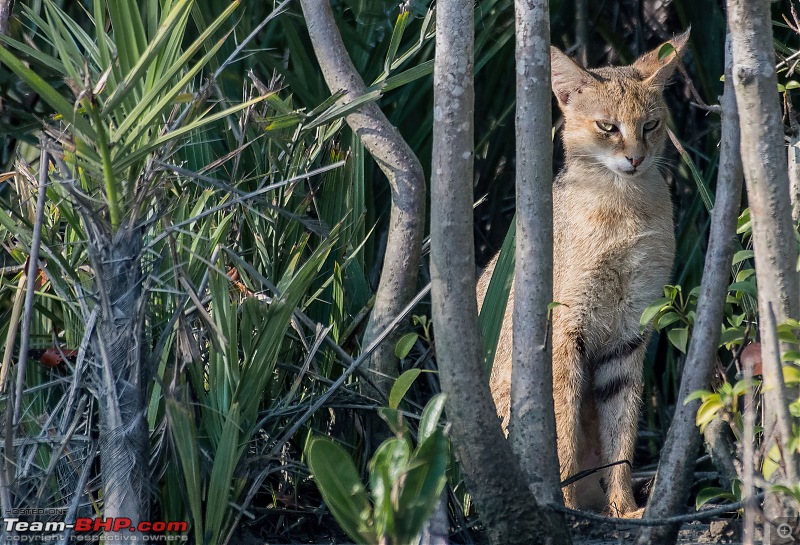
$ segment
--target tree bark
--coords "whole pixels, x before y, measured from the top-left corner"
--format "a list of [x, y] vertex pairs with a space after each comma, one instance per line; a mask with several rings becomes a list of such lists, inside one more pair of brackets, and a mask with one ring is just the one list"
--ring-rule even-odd
[[[693, 478], [694, 460], [701, 443], [701, 437], [696, 425], [696, 416], [700, 399], [684, 405], [683, 400], [694, 391], [708, 388], [713, 374], [730, 274], [736, 225], [740, 203], [743, 173], [740, 154], [739, 121], [731, 73], [732, 61], [729, 36], [726, 48], [726, 74], [724, 92], [721, 102], [722, 122], [716, 201], [712, 213], [710, 234], [694, 328], [680, 387], [675, 411], [661, 455], [657, 473], [645, 514], [645, 518], [662, 518], [674, 515], [684, 510]], [[637, 537], [636, 545], [675, 543], [680, 525], [643, 527]]]
[[537, 503], [527, 486], [509, 444], [504, 437], [489, 390], [488, 377], [482, 365], [478, 336], [472, 208], [474, 99], [473, 74], [473, 2], [469, 0], [440, 0], [437, 7], [436, 55], [434, 69], [434, 108], [431, 229], [432, 312], [436, 330], [436, 348], [442, 388], [447, 395], [447, 413], [456, 454], [492, 543], [497, 545], [570, 543], [569, 532], [562, 526], [555, 525]]
[[792, 219], [796, 224], [800, 218], [800, 125], [797, 123], [794, 111], [791, 108], [791, 99], [787, 90], [787, 108], [791, 125], [791, 136], [788, 148], [788, 170], [790, 181], [790, 197], [792, 209]]
[[589, 4], [588, 0], [575, 0], [575, 17], [576, 39], [578, 47], [577, 58], [582, 67], [587, 68], [588, 64], [589, 23]]
[[0, 34], [7, 35], [8, 26], [13, 6], [13, 0], [0, 0]]
[[[139, 229], [123, 228], [112, 235], [106, 232], [88, 214], [84, 218], [89, 235], [88, 254], [95, 274], [94, 285], [100, 310], [90, 341], [92, 352], [98, 363], [98, 370], [90, 377], [100, 406], [100, 425], [99, 446], [104, 495], [104, 518], [128, 517], [135, 523], [148, 519], [148, 496], [147, 483], [151, 481], [148, 463], [149, 439], [145, 418], [147, 379], [143, 374], [143, 361], [141, 351], [144, 302], [141, 286], [142, 280], [141, 261], [142, 239]], [[129, 540], [141, 539], [141, 534], [124, 530], [117, 533]]]
[[[753, 229], [753, 240], [759, 296], [759, 314], [764, 382], [764, 423], [766, 451], [785, 440], [776, 424], [778, 415], [799, 394], [797, 389], [787, 389], [784, 395], [778, 387], [781, 367], [780, 352], [790, 350], [791, 345], [778, 342], [777, 333], [767, 318], [772, 307], [777, 325], [800, 314], [800, 293], [796, 271], [797, 253], [793, 228], [789, 181], [784, 146], [782, 116], [778, 94], [769, 3], [763, 0], [728, 0], [728, 19], [733, 45], [733, 78], [741, 125], [741, 151]], [[797, 473], [797, 455], [784, 452], [786, 477], [795, 482]], [[769, 496], [765, 510], [767, 518], [783, 517], [788, 504], [782, 507]]]
[[[397, 130], [374, 102], [369, 102], [347, 116], [346, 120], [388, 179], [392, 189], [392, 202], [384, 262], [375, 301], [363, 341], [365, 347], [384, 329], [412, 298], [416, 287], [425, 219], [425, 201], [426, 191], [424, 173], [418, 159]], [[330, 92], [344, 91], [343, 102], [350, 102], [366, 94], [366, 87], [347, 53], [334, 19], [329, 0], [300, 0], [313, 47]], [[377, 349], [370, 361], [370, 369], [376, 373], [375, 382], [384, 395], [388, 394], [397, 371], [397, 361], [394, 351], [394, 343], [390, 340]]]
[[516, 18], [516, 200], [515, 301], [513, 313], [513, 355], [509, 438], [520, 465], [526, 472], [535, 497], [545, 503], [563, 503], [560, 485], [553, 400], [552, 363], [548, 306], [553, 299], [553, 235], [551, 106], [549, 5], [547, 0], [517, 0], [515, 4]]

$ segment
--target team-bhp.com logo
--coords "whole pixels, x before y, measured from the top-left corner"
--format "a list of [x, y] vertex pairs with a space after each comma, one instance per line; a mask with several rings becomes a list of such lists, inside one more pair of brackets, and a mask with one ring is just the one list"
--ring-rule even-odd
[[[6, 537], [6, 541], [47, 541], [47, 536], [57, 537], [62, 535], [70, 530], [75, 541], [124, 541], [127, 532], [140, 534], [137, 539], [143, 541], [172, 542], [187, 541], [188, 523], [184, 521], [143, 521], [135, 523], [129, 518], [77, 518], [73, 524], [62, 521], [28, 521], [15, 517], [5, 517], [3, 523]], [[106, 535], [108, 531], [115, 535]]]

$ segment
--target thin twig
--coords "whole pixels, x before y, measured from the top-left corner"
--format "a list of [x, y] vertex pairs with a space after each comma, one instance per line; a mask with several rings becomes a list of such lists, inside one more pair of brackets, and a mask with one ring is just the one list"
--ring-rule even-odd
[[39, 249], [41, 242], [48, 174], [49, 154], [47, 149], [43, 144], [39, 164], [38, 194], [33, 229], [33, 233], [28, 263], [26, 296], [21, 328], [20, 348], [12, 422], [12, 434], [17, 427], [20, 417], [30, 339], [30, 325], [32, 320], [36, 279], [38, 275], [38, 265]]
[[313, 170], [264, 187], [208, 209], [192, 217], [173, 225], [171, 229], [166, 230], [154, 238], [150, 243], [151, 247], [155, 245], [180, 227], [193, 223], [202, 218], [217, 212], [245, 202], [258, 196], [293, 183], [327, 172], [345, 165], [345, 161], [338, 161]]
[[[775, 443], [781, 446], [784, 454], [785, 476], [789, 483], [794, 483], [798, 480], [796, 464], [797, 457], [793, 454], [795, 450], [789, 447], [793, 437], [792, 428], [792, 419], [789, 412], [788, 403], [780, 402], [774, 410], [777, 421], [777, 429], [780, 435], [780, 440], [776, 439]], [[770, 372], [775, 378], [775, 384], [771, 385], [777, 392], [775, 398], [783, 401], [789, 399], [783, 377], [782, 363], [779, 358], [767, 358], [766, 364], [776, 367]], [[775, 354], [781, 355], [776, 319], [772, 302], [768, 302], [767, 325], [773, 332], [774, 350]]]
[[[614, 517], [608, 517], [594, 513], [571, 509], [559, 504], [549, 503], [548, 507], [554, 510], [568, 515], [603, 524], [618, 526], [635, 526], [642, 527], [663, 526], [703, 520], [716, 517], [716, 516], [737, 511], [745, 506], [746, 501], [741, 501], [717, 508], [684, 515], [675, 516], [657, 519], [630, 519]], [[763, 499], [764, 493], [757, 495], [756, 499]]]
[[251, 42], [266, 25], [273, 19], [284, 12], [288, 7], [292, 0], [285, 0], [277, 5], [263, 21], [253, 29], [251, 33], [243, 40], [214, 73], [211, 80], [216, 80], [227, 66], [236, 60], [236, 58], [241, 52], [247, 44]]
[[742, 468], [744, 512], [744, 526], [743, 539], [744, 545], [753, 545], [754, 539], [755, 515], [753, 508], [755, 503], [753, 496], [754, 488], [753, 484], [754, 470], [754, 448], [755, 436], [754, 429], [755, 415], [754, 398], [752, 388], [753, 369], [751, 365], [743, 365], [744, 379], [748, 385], [745, 391], [744, 400], [743, 436], [742, 440], [743, 452]]

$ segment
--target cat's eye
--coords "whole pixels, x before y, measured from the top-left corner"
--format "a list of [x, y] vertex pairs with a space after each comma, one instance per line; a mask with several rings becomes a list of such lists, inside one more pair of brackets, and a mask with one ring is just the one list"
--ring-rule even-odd
[[618, 127], [611, 123], [603, 121], [595, 121], [598, 128], [605, 132], [618, 132]]
[[656, 120], [652, 120], [644, 124], [643, 129], [646, 131], [651, 131], [658, 127], [660, 121]]

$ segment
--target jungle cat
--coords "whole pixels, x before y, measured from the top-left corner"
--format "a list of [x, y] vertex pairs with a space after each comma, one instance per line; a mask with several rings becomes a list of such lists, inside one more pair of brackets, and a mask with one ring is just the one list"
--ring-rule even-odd
[[[670, 189], [658, 168], [666, 137], [667, 108], [662, 94], [688, 39], [688, 31], [640, 58], [630, 66], [583, 69], [559, 50], [551, 47], [552, 88], [564, 117], [563, 138], [566, 164], [554, 181], [554, 300], [562, 304], [552, 311], [553, 387], [561, 481], [584, 470], [623, 460], [632, 462], [643, 383], [643, 359], [650, 332], [641, 333], [639, 322], [644, 309], [661, 295], [670, 277], [675, 249]], [[602, 511], [615, 516], [639, 516], [632, 491], [630, 466], [624, 462], [562, 489], [567, 507]], [[514, 291], [512, 286], [491, 375], [492, 394], [504, 427], [508, 426], [512, 356], [512, 315]], [[496, 256], [478, 280], [478, 299], [481, 306], [496, 263]]]

